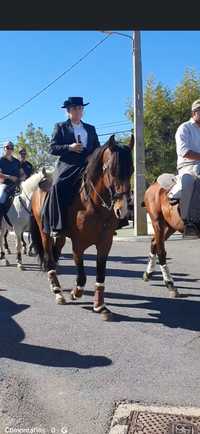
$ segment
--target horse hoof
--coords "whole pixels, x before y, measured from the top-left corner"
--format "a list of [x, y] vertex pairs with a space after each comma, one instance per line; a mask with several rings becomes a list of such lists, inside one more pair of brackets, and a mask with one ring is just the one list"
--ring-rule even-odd
[[165, 286], [170, 290], [174, 290], [175, 288], [174, 289], [174, 285], [173, 281], [164, 281]]
[[180, 295], [180, 294], [176, 288], [171, 288], [169, 291], [169, 298], [174, 299], [174, 298], [178, 298]]
[[20, 272], [21, 271], [25, 270], [24, 266], [22, 266], [24, 265], [19, 263], [17, 264], [17, 268]]
[[76, 289], [74, 289], [70, 292], [70, 296], [71, 300], [75, 300], [74, 301], [82, 297], [83, 293], [84, 293], [84, 289], [74, 288]]
[[3, 266], [9, 266], [10, 264], [8, 260], [7, 259], [3, 259], [0, 261], [0, 265]]
[[6, 249], [5, 253], [9, 255], [11, 254], [11, 250], [10, 249]]
[[67, 304], [66, 303], [66, 301], [63, 295], [61, 294], [56, 294], [56, 304], [63, 305]]
[[111, 311], [105, 306], [103, 306], [99, 308], [93, 308], [93, 312], [96, 313], [98, 313], [103, 321], [108, 321], [112, 319], [113, 315]]
[[27, 255], [27, 250], [24, 248], [22, 251], [23, 254], [26, 255]]
[[101, 313], [100, 316], [101, 314], [101, 319], [104, 321], [110, 321], [112, 319], [113, 315], [111, 311], [107, 310], [107, 311]]
[[149, 280], [150, 279], [151, 279], [153, 273], [144, 272], [143, 277], [143, 279], [145, 282]]

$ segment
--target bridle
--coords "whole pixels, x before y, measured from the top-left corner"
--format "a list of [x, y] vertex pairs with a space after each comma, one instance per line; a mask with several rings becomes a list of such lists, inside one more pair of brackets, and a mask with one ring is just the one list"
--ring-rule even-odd
[[[97, 191], [92, 181], [89, 181], [89, 183], [92, 189], [100, 200], [101, 200], [101, 206], [107, 209], [108, 211], [112, 211], [113, 208], [116, 201], [123, 198], [124, 196], [127, 197], [130, 195], [129, 191], [119, 192], [116, 190], [112, 184], [110, 170], [110, 160], [108, 160], [108, 162], [103, 164], [103, 173], [107, 175], [107, 178], [108, 182], [106, 187], [109, 193], [110, 199], [110, 205], [107, 204], [103, 198]], [[88, 197], [90, 197], [90, 194], [88, 194]]]

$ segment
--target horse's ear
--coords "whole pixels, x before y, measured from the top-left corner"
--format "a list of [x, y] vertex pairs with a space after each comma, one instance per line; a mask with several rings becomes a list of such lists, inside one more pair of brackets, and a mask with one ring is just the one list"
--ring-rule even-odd
[[113, 135], [115, 134], [111, 135], [108, 141], [108, 146], [111, 151], [115, 149], [116, 143], [115, 139], [115, 135]]
[[134, 147], [135, 141], [133, 133], [132, 132], [130, 141], [128, 145], [131, 150], [132, 151]]
[[47, 175], [46, 170], [46, 168], [44, 167], [42, 167], [42, 173], [44, 177]]

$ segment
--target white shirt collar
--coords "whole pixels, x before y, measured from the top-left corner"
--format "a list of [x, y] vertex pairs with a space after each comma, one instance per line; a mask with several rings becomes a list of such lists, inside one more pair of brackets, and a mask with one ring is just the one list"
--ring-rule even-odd
[[79, 124], [71, 122], [73, 127], [82, 127], [82, 123], [81, 122], [77, 123]]
[[200, 127], [195, 121], [192, 117], [190, 120], [191, 124], [195, 125], [197, 128], [200, 128]]

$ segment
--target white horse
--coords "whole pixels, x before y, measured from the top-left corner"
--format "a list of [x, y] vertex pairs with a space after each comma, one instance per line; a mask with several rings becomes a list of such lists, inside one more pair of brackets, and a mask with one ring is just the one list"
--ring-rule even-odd
[[8, 261], [5, 256], [4, 243], [4, 236], [7, 230], [11, 230], [12, 225], [12, 228], [16, 236], [16, 245], [17, 255], [16, 259], [17, 267], [20, 271], [24, 269], [22, 262], [22, 258], [21, 251], [22, 247], [21, 238], [21, 234], [26, 231], [29, 232], [30, 228], [31, 204], [31, 200], [33, 192], [37, 189], [42, 182], [47, 182], [48, 186], [50, 185], [52, 178], [52, 171], [47, 171], [44, 167], [42, 170], [34, 174], [26, 180], [21, 183], [21, 192], [15, 196], [12, 204], [8, 211], [7, 215], [8, 219], [11, 224], [10, 226], [7, 221], [3, 217], [2, 224], [0, 235], [0, 265], [4, 265], [6, 266], [10, 265]]

